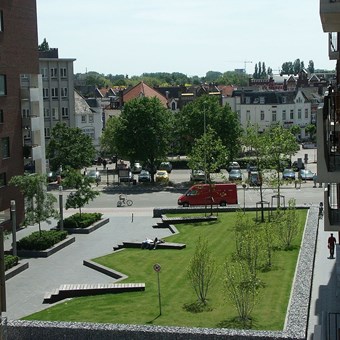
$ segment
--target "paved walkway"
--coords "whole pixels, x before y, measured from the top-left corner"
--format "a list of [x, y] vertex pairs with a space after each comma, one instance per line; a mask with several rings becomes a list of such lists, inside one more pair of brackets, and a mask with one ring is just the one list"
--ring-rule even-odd
[[[75, 235], [76, 241], [62, 250], [47, 258], [28, 258], [29, 268], [20, 274], [6, 281], [7, 311], [3, 316], [7, 316], [8, 320], [18, 319], [33, 313], [49, 307], [50, 305], [42, 303], [45, 293], [49, 292], [63, 284], [92, 283], [110, 283], [115, 280], [83, 265], [83, 259], [87, 260], [102, 256], [113, 252], [113, 246], [125, 241], [140, 241], [148, 237], [152, 239], [156, 237], [162, 238], [171, 234], [168, 229], [153, 229], [152, 226], [160, 220], [152, 218], [152, 210], [147, 211], [139, 209], [127, 210], [116, 208], [114, 214], [111, 208], [109, 213], [104, 213], [104, 217], [110, 218], [110, 222], [92, 233], [85, 235]], [[38, 227], [30, 227], [17, 232], [17, 240], [38, 229]], [[5, 250], [11, 249], [11, 236], [5, 240]], [[56, 224], [44, 224], [42, 229], [48, 229]], [[69, 216], [72, 211], [67, 211]]]

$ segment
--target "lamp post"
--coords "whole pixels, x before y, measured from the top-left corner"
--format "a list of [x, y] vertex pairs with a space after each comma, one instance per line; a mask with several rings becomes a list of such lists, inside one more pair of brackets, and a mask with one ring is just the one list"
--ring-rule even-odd
[[242, 184], [244, 195], [244, 203], [243, 210], [245, 215], [245, 209], [246, 203], [245, 205], [246, 201], [245, 203], [245, 198], [246, 184], [244, 183]]
[[11, 209], [12, 225], [12, 254], [13, 256], [17, 256], [17, 252], [16, 235], [16, 204], [15, 200], [11, 200], [10, 205]]
[[60, 229], [62, 232], [64, 228], [63, 217], [63, 187], [61, 186], [59, 186], [59, 202], [60, 218]]
[[[207, 171], [206, 154], [206, 149], [205, 147], [204, 154], [204, 165], [205, 181], [205, 185], [207, 182]], [[206, 137], [206, 111], [205, 104], [206, 104], [204, 101], [204, 107], [203, 111], [204, 115], [204, 141]]]

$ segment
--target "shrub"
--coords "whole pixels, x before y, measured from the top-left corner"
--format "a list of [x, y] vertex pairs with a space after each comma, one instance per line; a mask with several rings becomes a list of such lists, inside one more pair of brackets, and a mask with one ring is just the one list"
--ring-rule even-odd
[[19, 260], [19, 257], [17, 256], [9, 255], [5, 255], [4, 258], [5, 267], [5, 271], [17, 265]]
[[[81, 214], [77, 213], [65, 219], [64, 220], [64, 228], [84, 228], [88, 227], [102, 218], [102, 214], [100, 213], [83, 213]], [[60, 222], [58, 222], [58, 227], [60, 227]]]
[[51, 247], [55, 244], [58, 243], [66, 238], [68, 234], [66, 231], [62, 231], [50, 230], [48, 231], [44, 230], [40, 232], [39, 231], [35, 232], [28, 236], [23, 238], [17, 243], [17, 247], [20, 251], [22, 249], [29, 250], [45, 250]]

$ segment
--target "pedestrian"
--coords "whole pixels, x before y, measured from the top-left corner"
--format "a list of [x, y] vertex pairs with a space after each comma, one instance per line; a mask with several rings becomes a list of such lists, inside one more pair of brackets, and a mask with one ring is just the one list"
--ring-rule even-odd
[[103, 166], [104, 171], [106, 168], [107, 162], [105, 158], [102, 162]]
[[334, 234], [332, 232], [330, 236], [328, 239], [328, 246], [330, 253], [330, 257], [328, 258], [333, 259], [334, 259], [334, 251], [336, 242], [336, 238], [332, 235]]

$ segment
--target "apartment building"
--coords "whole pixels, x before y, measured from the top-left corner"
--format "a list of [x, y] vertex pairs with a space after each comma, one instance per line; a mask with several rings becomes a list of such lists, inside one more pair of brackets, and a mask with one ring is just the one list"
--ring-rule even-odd
[[59, 122], [64, 123], [70, 127], [75, 127], [75, 109], [74, 86], [74, 71], [73, 64], [76, 59], [68, 58], [59, 58], [57, 48], [52, 48], [46, 51], [39, 51], [39, 68], [42, 76], [43, 90], [43, 103], [44, 129], [46, 141], [46, 144], [48, 144], [52, 128]]
[[24, 200], [18, 189], [8, 185], [11, 177], [24, 174], [24, 157], [23, 148], [25, 141], [24, 131], [32, 135], [32, 143], [27, 146], [28, 154], [24, 155], [31, 158], [35, 162], [37, 171], [44, 172], [45, 161], [44, 156], [45, 148], [42, 140], [41, 121], [42, 110], [41, 85], [41, 78], [39, 74], [37, 23], [36, 6], [36, 0], [14, 0], [0, 2], [0, 144], [0, 224], [7, 228], [11, 227], [11, 201], [15, 201], [16, 207], [16, 219], [18, 224], [22, 222], [24, 215]]
[[326, 189], [324, 193], [324, 227], [325, 231], [338, 231], [340, 237], [340, 87], [340, 25], [340, 0], [320, 0], [320, 15], [323, 31], [328, 33], [329, 41], [329, 47], [328, 51], [329, 59], [336, 61], [336, 79], [329, 87], [324, 99], [324, 103], [320, 107], [317, 114], [317, 138], [318, 148], [317, 152], [318, 162], [317, 166], [318, 176], [318, 180], [326, 184]]

